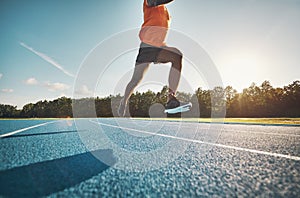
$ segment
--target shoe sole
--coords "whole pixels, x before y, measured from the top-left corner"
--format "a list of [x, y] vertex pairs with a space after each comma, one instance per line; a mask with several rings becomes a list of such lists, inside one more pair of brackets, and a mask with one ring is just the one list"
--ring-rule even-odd
[[165, 113], [172, 114], [181, 113], [189, 111], [192, 106], [192, 105], [193, 104], [189, 103], [172, 109], [167, 109], [163, 112]]

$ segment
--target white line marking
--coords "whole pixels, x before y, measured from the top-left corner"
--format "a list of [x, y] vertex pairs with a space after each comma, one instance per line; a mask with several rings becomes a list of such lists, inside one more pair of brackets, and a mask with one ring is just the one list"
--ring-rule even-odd
[[240, 151], [250, 152], [251, 153], [267, 155], [275, 157], [279, 157], [288, 159], [300, 161], [300, 157], [296, 156], [287, 155], [283, 154], [274, 153], [263, 151], [256, 150], [252, 149], [243, 148], [239, 147], [226, 145], [214, 143], [206, 142], [203, 141], [190, 139], [179, 137], [169, 135], [153, 133], [151, 132], [134, 129], [125, 127], [116, 126], [108, 124], [97, 122], [90, 120], [89, 121], [96, 124], [110, 127], [134, 131], [142, 133], [160, 136], [179, 140], [192, 142], [195, 143], [204, 144], [223, 148], [232, 149]]
[[53, 121], [40, 124], [36, 125], [21, 129], [14, 131], [4, 134], [0, 135], [0, 138], [4, 138], [10, 136], [11, 136], [18, 133], [31, 129], [46, 125], [51, 124], [49, 123], [57, 122], [57, 120], [55, 121]]

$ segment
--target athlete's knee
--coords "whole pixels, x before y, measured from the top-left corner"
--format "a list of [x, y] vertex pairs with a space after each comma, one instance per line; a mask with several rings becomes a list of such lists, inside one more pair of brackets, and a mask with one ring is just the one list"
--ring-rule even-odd
[[172, 51], [173, 56], [177, 58], [178, 59], [182, 59], [183, 57], [183, 56], [182, 52], [178, 49], [174, 47], [169, 47], [168, 49], [171, 53]]
[[183, 58], [183, 54], [178, 50], [177, 54], [176, 52], [177, 56], [178, 57], [176, 57], [178, 61], [180, 61], [181, 62]]
[[176, 48], [175, 47], [176, 51], [175, 53], [177, 54], [177, 55], [179, 59], [182, 59], [183, 57], [183, 55], [181, 51]]
[[179, 63], [180, 62], [181, 63], [182, 62], [183, 56], [182, 52], [176, 48], [172, 48], [172, 56], [173, 54], [172, 61], [174, 63]]
[[173, 55], [172, 59], [171, 63], [172, 61], [172, 67], [176, 68], [177, 70], [181, 71], [182, 67], [182, 60], [183, 56], [182, 54], [178, 49], [174, 48], [175, 51], [173, 51]]

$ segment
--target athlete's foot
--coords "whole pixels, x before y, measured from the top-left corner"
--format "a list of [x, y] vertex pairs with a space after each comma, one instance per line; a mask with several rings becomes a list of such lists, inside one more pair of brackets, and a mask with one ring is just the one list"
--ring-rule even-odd
[[182, 103], [178, 101], [174, 95], [169, 95], [169, 100], [166, 105], [165, 108], [165, 113], [172, 114], [180, 113], [189, 111], [192, 106], [192, 104], [190, 103]]
[[119, 117], [124, 117], [125, 115], [125, 110], [126, 106], [123, 99], [120, 101], [120, 102], [118, 110], [118, 113]]
[[177, 99], [173, 94], [169, 94], [168, 99], [168, 101], [165, 107], [167, 109], [172, 109], [180, 106], [180, 103]]

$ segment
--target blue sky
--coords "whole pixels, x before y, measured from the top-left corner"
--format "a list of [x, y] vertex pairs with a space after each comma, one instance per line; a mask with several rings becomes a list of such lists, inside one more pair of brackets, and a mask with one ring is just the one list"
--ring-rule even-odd
[[[90, 0], [86, 1], [72, 0], [50, 1], [28, 1], [2, 0], [0, 4], [0, 98], [0, 103], [16, 105], [20, 108], [27, 103], [45, 99], [51, 100], [61, 96], [72, 97], [74, 81], [81, 63], [88, 53], [100, 42], [119, 32], [135, 28], [139, 28], [142, 23], [142, 0], [126, 1], [119, 0], [109, 1]], [[253, 82], [259, 84], [268, 79], [274, 87], [283, 86], [300, 79], [299, 55], [300, 45], [300, 0], [213, 0], [208, 1], [196, 0], [182, 1], [176, 0], [167, 6], [172, 17], [171, 27], [189, 36], [204, 48], [214, 62], [222, 78], [224, 86], [231, 85], [239, 91], [249, 86]], [[119, 59], [122, 69], [114, 69], [111, 74], [120, 71], [132, 71], [136, 52], [132, 52]], [[103, 89], [98, 90], [97, 95], [105, 95], [114, 94], [114, 88], [109, 86], [115, 83], [116, 79], [112, 78], [101, 85]], [[183, 74], [187, 80], [193, 82], [193, 88], [206, 86], [203, 82], [190, 75], [187, 67], [183, 70]], [[83, 92], [87, 94], [93, 92], [87, 87], [83, 87]], [[155, 73], [155, 67], [151, 68]]]

